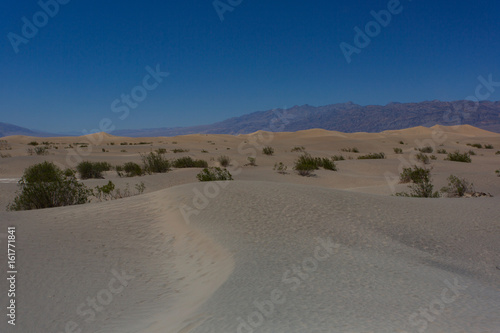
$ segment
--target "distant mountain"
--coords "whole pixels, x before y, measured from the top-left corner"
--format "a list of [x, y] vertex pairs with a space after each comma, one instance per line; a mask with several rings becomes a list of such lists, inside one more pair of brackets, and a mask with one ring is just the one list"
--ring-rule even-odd
[[285, 110], [279, 109], [257, 112], [229, 119], [209, 125], [173, 128], [160, 128], [136, 130], [119, 130], [112, 132], [113, 135], [135, 137], [160, 136], [171, 136], [191, 134], [248, 134], [259, 130], [278, 131], [295, 131], [316, 128], [339, 131], [348, 133], [357, 132], [380, 132], [386, 130], [395, 130], [419, 126], [431, 127], [438, 124], [448, 126], [467, 124], [490, 131], [500, 133], [500, 102], [482, 101], [476, 109], [471, 102], [465, 101], [444, 102], [440, 101], [426, 101], [418, 103], [391, 103], [384, 106], [373, 105], [361, 106], [351, 102], [317, 107], [308, 105], [296, 106]]
[[10, 124], [6, 123], [0, 122], [0, 137], [15, 135], [21, 135], [39, 137], [43, 137], [58, 136], [53, 134], [39, 131], [35, 131], [25, 128]]

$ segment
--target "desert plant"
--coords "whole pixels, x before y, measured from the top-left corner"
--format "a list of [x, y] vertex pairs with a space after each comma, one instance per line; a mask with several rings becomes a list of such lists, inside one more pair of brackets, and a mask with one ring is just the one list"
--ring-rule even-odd
[[496, 170], [495, 173], [496, 173], [499, 178], [500, 176], [500, 170]]
[[36, 141], [32, 141], [28, 143], [28, 145], [37, 146], [40, 144]]
[[3, 158], [8, 158], [12, 157], [11, 154], [0, 154], [0, 157]]
[[354, 147], [355, 148], [342, 148], [341, 151], [346, 152], [348, 152], [359, 153], [359, 152], [358, 148]]
[[371, 153], [366, 155], [358, 156], [357, 159], [384, 159], [386, 158], [384, 153], [382, 152], [378, 153]]
[[283, 162], [278, 162], [280, 163], [275, 163], [273, 170], [274, 170], [281, 174], [286, 174], [287, 166], [284, 165]]
[[230, 165], [230, 158], [228, 156], [224, 155], [221, 156], [217, 158], [218, 162], [222, 165], [220, 166], [226, 167]]
[[476, 155], [475, 151], [471, 150], [468, 151], [468, 152], [470, 156], [475, 156]]
[[332, 160], [334, 161], [338, 161], [345, 160], [345, 158], [341, 155], [334, 155], [333, 157], [332, 155]]
[[163, 154], [167, 153], [167, 149], [163, 148], [159, 148], [155, 151], [159, 154]]
[[437, 157], [435, 155], [431, 155], [430, 158], [432, 160], [437, 160]]
[[218, 181], [233, 180], [232, 176], [228, 170], [224, 168], [225, 169], [223, 169], [219, 167], [212, 167], [208, 168], [204, 168], [198, 175], [197, 173], [197, 179], [200, 181]]
[[461, 179], [451, 174], [448, 178], [448, 186], [441, 189], [441, 192], [445, 193], [450, 197], [461, 197], [465, 195], [465, 193], [469, 192], [473, 192], [474, 190], [473, 184], [468, 181], [465, 179]]
[[262, 151], [263, 154], [271, 156], [274, 154], [274, 148], [270, 147], [271, 146], [267, 146], [263, 148]]
[[299, 157], [296, 161], [294, 166], [294, 170], [297, 171], [298, 174], [302, 176], [310, 176], [312, 173], [312, 171], [319, 169], [318, 162], [318, 160], [314, 158], [309, 154], [305, 153]]
[[178, 148], [172, 150], [173, 153], [178, 153], [189, 152], [189, 149], [183, 149], [181, 148], [177, 149]]
[[403, 170], [400, 174], [400, 183], [408, 183], [412, 182], [416, 183], [420, 181], [425, 178], [425, 177], [430, 171], [427, 169], [421, 167], [415, 166], [412, 168], [403, 168]]
[[[116, 170], [119, 176], [121, 177], [125, 176], [126, 177], [143, 176], [144, 172], [140, 165], [134, 162], [128, 162], [123, 165], [123, 167], [119, 166], [116, 167]], [[125, 174], [122, 173], [125, 172]]]
[[245, 165], [256, 166], [256, 158], [254, 157], [247, 157], [248, 163]]
[[291, 151], [292, 152], [303, 152], [305, 151], [305, 147], [303, 146], [296, 146], [292, 148]]
[[493, 145], [489, 144], [485, 144], [484, 148], [487, 149], [494, 149]]
[[394, 153], [398, 154], [402, 154], [403, 152], [404, 151], [400, 148], [393, 148], [394, 152]]
[[399, 144], [404, 145], [405, 144], [404, 141], [400, 140], [402, 141], [399, 141]]
[[201, 153], [208, 153], [208, 151], [204, 149], [203, 150], [202, 148]]
[[483, 148], [482, 144], [478, 143], [474, 143], [474, 144], [467, 143], [466, 145], [469, 146], [474, 147], [476, 148], [481, 149]]
[[34, 151], [36, 155], [42, 155], [40, 156], [47, 155], [48, 153], [48, 147], [42, 146], [44, 147], [36, 147], [35, 146]]
[[460, 162], [471, 163], [470, 153], [466, 152], [464, 153], [460, 153], [458, 150], [453, 153], [448, 153], [447, 159], [446, 157], [445, 160]]
[[178, 168], [204, 168], [208, 167], [208, 163], [206, 161], [202, 160], [193, 160], [190, 156], [186, 156], [173, 161], [173, 167]]
[[99, 162], [81, 161], [77, 166], [77, 170], [80, 175], [80, 179], [87, 179], [96, 178], [94, 179], [104, 178], [102, 174], [104, 171], [108, 171], [111, 169], [111, 165], [106, 162]]
[[498, 151], [494, 154], [496, 155], [500, 155], [500, 151]]
[[447, 153], [446, 149], [438, 149], [437, 152], [439, 154], [447, 154]]
[[158, 173], [165, 173], [170, 171], [171, 166], [170, 161], [163, 156], [165, 155], [155, 152], [151, 152], [148, 154], [141, 154], [141, 158], [144, 166], [143, 171], [149, 174]]
[[424, 164], [428, 164], [430, 163], [430, 159], [429, 158], [426, 154], [422, 153], [418, 153], [415, 157], [417, 157], [415, 158]]
[[108, 184], [101, 186], [97, 186], [95, 187], [94, 196], [100, 201], [105, 200], [109, 200], [113, 199], [113, 192], [115, 189], [115, 184], [111, 181], [109, 181]]
[[397, 196], [412, 197], [435, 198], [439, 197], [439, 192], [435, 192], [433, 189], [434, 187], [431, 180], [430, 169], [421, 168], [417, 166], [413, 166], [413, 170], [406, 171], [407, 175], [403, 175], [404, 171], [400, 175], [400, 179], [403, 179], [409, 175], [413, 183], [407, 187], [411, 189], [410, 193], [402, 192], [394, 194]]
[[317, 158], [317, 160], [318, 166], [323, 168], [326, 170], [337, 171], [337, 168], [335, 164], [333, 159], [323, 158]]
[[92, 193], [84, 184], [77, 181], [74, 173], [65, 173], [53, 163], [48, 161], [31, 166], [25, 170], [22, 179], [17, 183], [21, 191], [15, 198], [13, 202], [7, 206], [8, 210], [16, 211], [37, 209], [73, 205], [87, 203]]
[[418, 149], [421, 153], [431, 153], [433, 152], [433, 148], [430, 146], [426, 146]]

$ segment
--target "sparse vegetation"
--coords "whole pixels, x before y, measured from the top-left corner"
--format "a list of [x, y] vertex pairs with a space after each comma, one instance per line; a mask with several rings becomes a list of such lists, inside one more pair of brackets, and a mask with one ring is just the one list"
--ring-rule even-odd
[[411, 180], [412, 184], [408, 186], [411, 190], [410, 193], [402, 192], [396, 193], [395, 196], [413, 197], [432, 198], [436, 198], [440, 196], [438, 191], [433, 191], [434, 187], [431, 180], [430, 169], [423, 168], [416, 166], [412, 168], [405, 168], [400, 175], [400, 179], [403, 182], [407, 182], [407, 178]]
[[11, 154], [6, 154], [0, 153], [0, 157], [3, 158], [8, 158], [12, 157]]
[[87, 203], [92, 193], [84, 184], [77, 181], [75, 173], [70, 171], [64, 172], [54, 164], [48, 161], [31, 166], [25, 170], [23, 176], [18, 184], [21, 190], [12, 203], [7, 206], [7, 209], [13, 211], [30, 210], [81, 204]]
[[471, 150], [468, 151], [468, 152], [470, 156], [475, 156], [476, 155], [475, 151]]
[[202, 170], [198, 175], [197, 173], [197, 179], [200, 181], [218, 181], [233, 180], [232, 176], [228, 170], [224, 168], [225, 169], [223, 169], [219, 167], [209, 167], [211, 168], [206, 168]]
[[111, 165], [106, 162], [96, 162], [84, 161], [79, 163], [76, 167], [81, 179], [100, 179], [104, 178], [102, 174], [104, 171], [108, 171], [111, 169]]
[[394, 153], [398, 154], [402, 154], [403, 152], [404, 151], [400, 148], [393, 148], [394, 152]]
[[44, 146], [40, 146], [42, 147], [35, 147], [34, 150], [35, 154], [41, 156], [48, 155], [49, 151], [48, 153], [48, 147]]
[[458, 150], [453, 153], [448, 153], [448, 155], [446, 159], [445, 160], [460, 162], [471, 163], [470, 153], [466, 152], [467, 153], [460, 153]]
[[314, 157], [307, 153], [302, 154], [295, 163], [294, 170], [298, 172], [299, 175], [304, 176], [310, 176], [314, 170], [318, 170], [321, 167], [327, 170], [336, 171], [337, 169], [333, 159]]
[[472, 183], [471, 183], [465, 179], [461, 179], [451, 174], [448, 178], [448, 186], [441, 189], [441, 192], [445, 193], [450, 197], [461, 197], [465, 195], [465, 193], [470, 192], [474, 192], [474, 188]]
[[108, 184], [101, 186], [96, 186], [93, 192], [94, 196], [100, 201], [104, 201], [117, 199], [122, 198], [129, 197], [133, 195], [139, 195], [143, 193], [146, 187], [143, 181], [139, 183], [135, 185], [135, 190], [136, 188], [137, 193], [133, 194], [131, 193], [129, 188], [129, 184], [127, 182], [125, 189], [122, 191], [120, 188], [116, 189], [115, 184], [111, 181], [109, 181]]
[[359, 153], [359, 152], [358, 148], [354, 147], [355, 148], [342, 148], [341, 151], [346, 152], [348, 152]]
[[500, 151], [498, 151], [494, 154], [496, 155], [500, 155]]
[[487, 149], [494, 149], [493, 145], [489, 144], [485, 144], [484, 148]]
[[228, 156], [224, 155], [221, 156], [217, 158], [218, 162], [222, 165], [220, 166], [226, 167], [230, 165], [230, 158]]
[[472, 143], [468, 143], [465, 145], [473, 147], [480, 149], [484, 148], [483, 147], [482, 144], [478, 143], [470, 144]]
[[447, 153], [446, 149], [438, 149], [437, 152], [439, 154], [447, 154]]
[[305, 152], [305, 147], [303, 146], [296, 146], [292, 148], [291, 151], [292, 152]]
[[433, 153], [433, 148], [430, 146], [426, 146], [418, 149], [421, 153]]
[[158, 154], [165, 154], [167, 153], [167, 149], [163, 148], [157, 148], [159, 149], [155, 150]]
[[399, 144], [404, 145], [405, 144], [404, 141], [400, 140], [402, 141], [399, 141]]
[[117, 173], [119, 177], [130, 177], [141, 176], [144, 174], [144, 170], [142, 169], [140, 165], [134, 162], [127, 162], [122, 166], [118, 166], [115, 168]]
[[171, 166], [170, 161], [164, 157], [164, 154], [160, 154], [156, 152], [151, 152], [148, 154], [141, 154], [141, 158], [144, 166], [143, 171], [149, 174], [158, 173], [165, 173], [170, 171]]
[[174, 153], [178, 153], [189, 152], [189, 149], [185, 149], [179, 148], [181, 149], [175, 148], [177, 149], [173, 149], [172, 152]]
[[246, 165], [252, 166], [256, 166], [256, 158], [254, 157], [247, 157], [248, 163]]
[[429, 158], [426, 154], [422, 153], [418, 153], [415, 158], [424, 164], [428, 164], [430, 163], [430, 159]]
[[28, 145], [37, 146], [40, 144], [36, 141], [32, 141], [28, 143]]
[[346, 159], [341, 155], [334, 155], [333, 157], [332, 155], [332, 160], [335, 161], [341, 161]]
[[207, 168], [209, 163], [203, 160], [193, 160], [191, 157], [187, 156], [188, 157], [183, 157], [175, 160], [174, 162], [173, 160], [173, 167], [178, 168]]
[[262, 153], [266, 155], [272, 156], [274, 153], [274, 148], [270, 147], [271, 146], [267, 146], [263, 148]]
[[378, 153], [371, 153], [366, 155], [358, 156], [357, 159], [384, 159], [386, 158], [384, 153], [382, 152]]
[[287, 166], [282, 163], [284, 162], [278, 162], [280, 163], [275, 163], [273, 170], [276, 171], [281, 174], [287, 174], [286, 169], [287, 171]]
[[201, 153], [208, 153], [208, 151], [204, 149], [203, 150], [202, 148]]

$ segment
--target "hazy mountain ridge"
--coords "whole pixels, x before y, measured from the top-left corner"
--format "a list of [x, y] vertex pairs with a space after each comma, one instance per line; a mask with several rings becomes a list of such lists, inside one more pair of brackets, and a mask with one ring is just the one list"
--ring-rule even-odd
[[[449, 126], [466, 124], [490, 131], [500, 133], [500, 101], [493, 102], [487, 101], [480, 102], [477, 110], [473, 111], [472, 102], [466, 101], [445, 102], [439, 101], [426, 101], [417, 103], [390, 103], [384, 106], [376, 105], [361, 106], [350, 102], [316, 107], [308, 105], [297, 106], [287, 109], [276, 109], [265, 111], [259, 111], [207, 125], [169, 128], [152, 128], [133, 130], [117, 130], [110, 133], [117, 136], [141, 137], [171, 136], [193, 134], [248, 134], [259, 130], [278, 131], [287, 131], [291, 132], [315, 128], [338, 131], [347, 133], [358, 132], [380, 132], [386, 130], [395, 130], [421, 126], [430, 127], [436, 125], [442, 125]], [[44, 137], [60, 135], [31, 130], [17, 126], [4, 123], [0, 123], [0, 137], [11, 135], [22, 135]]]

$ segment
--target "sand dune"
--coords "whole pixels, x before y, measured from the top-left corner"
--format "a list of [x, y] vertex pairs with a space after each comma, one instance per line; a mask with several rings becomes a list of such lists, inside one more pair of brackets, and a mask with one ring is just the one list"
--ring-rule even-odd
[[[172, 138], [121, 138], [105, 135], [106, 141], [90, 147], [85, 159], [110, 162], [115, 165], [141, 160], [139, 154], [162, 148], [169, 150], [168, 157], [190, 156], [207, 160], [210, 165], [218, 165], [217, 157], [224, 154], [232, 159], [235, 182], [198, 183], [195, 176], [200, 169], [178, 169], [167, 173], [125, 179], [110, 170], [103, 179], [83, 181], [90, 187], [111, 181], [121, 187], [141, 181], [147, 185], [146, 194], [108, 202], [24, 212], [2, 212], [15, 195], [16, 183], [27, 166], [46, 160], [66, 165], [71, 145], [82, 142], [82, 138], [48, 138], [6, 137], [11, 150], [1, 151], [12, 156], [0, 159], [0, 246], [5, 249], [7, 225], [17, 229], [18, 295], [17, 326], [13, 327], [0, 320], [0, 332], [117, 332], [121, 333], [144, 332], [220, 333], [231, 332], [457, 332], [498, 333], [500, 328], [500, 230], [499, 218], [500, 179], [493, 171], [499, 168], [500, 135], [463, 126], [454, 128], [436, 127], [374, 133], [343, 133], [313, 130], [290, 133], [257, 133], [237, 136], [191, 135]], [[398, 183], [393, 190], [386, 180], [387, 171], [397, 175], [403, 159], [407, 161], [418, 144], [431, 142], [436, 129], [445, 134], [446, 140], [434, 143], [436, 149], [467, 151], [472, 148], [476, 153], [471, 164], [446, 161], [441, 153], [432, 164], [432, 173], [436, 188], [446, 185], [446, 178], [452, 173], [473, 181], [477, 189], [494, 194], [492, 198], [464, 199], [424, 199], [393, 197], [392, 192], [405, 190], [407, 185]], [[342, 154], [347, 160], [337, 162], [338, 171], [317, 170], [315, 177], [302, 177], [291, 171], [294, 160], [302, 153], [290, 151], [295, 146], [304, 146], [311, 155], [325, 157]], [[28, 157], [26, 150], [30, 141], [51, 141], [50, 155]], [[357, 155], [383, 151], [388, 157], [383, 160], [356, 160]], [[288, 174], [282, 176], [271, 169], [280, 160], [289, 166]], [[258, 167], [243, 166], [252, 152], [256, 152]], [[473, 149], [468, 143], [492, 144], [496, 149]], [[276, 150], [273, 156], [262, 155], [261, 148], [268, 144]], [[357, 147], [361, 153], [340, 151], [347, 147]], [[8, 291], [7, 279], [0, 282], [1, 291]], [[176, 147], [190, 151], [177, 154], [171, 153]], [[404, 154], [394, 154], [393, 147], [401, 147]], [[6, 256], [2, 255], [1, 266], [6, 268]]]

